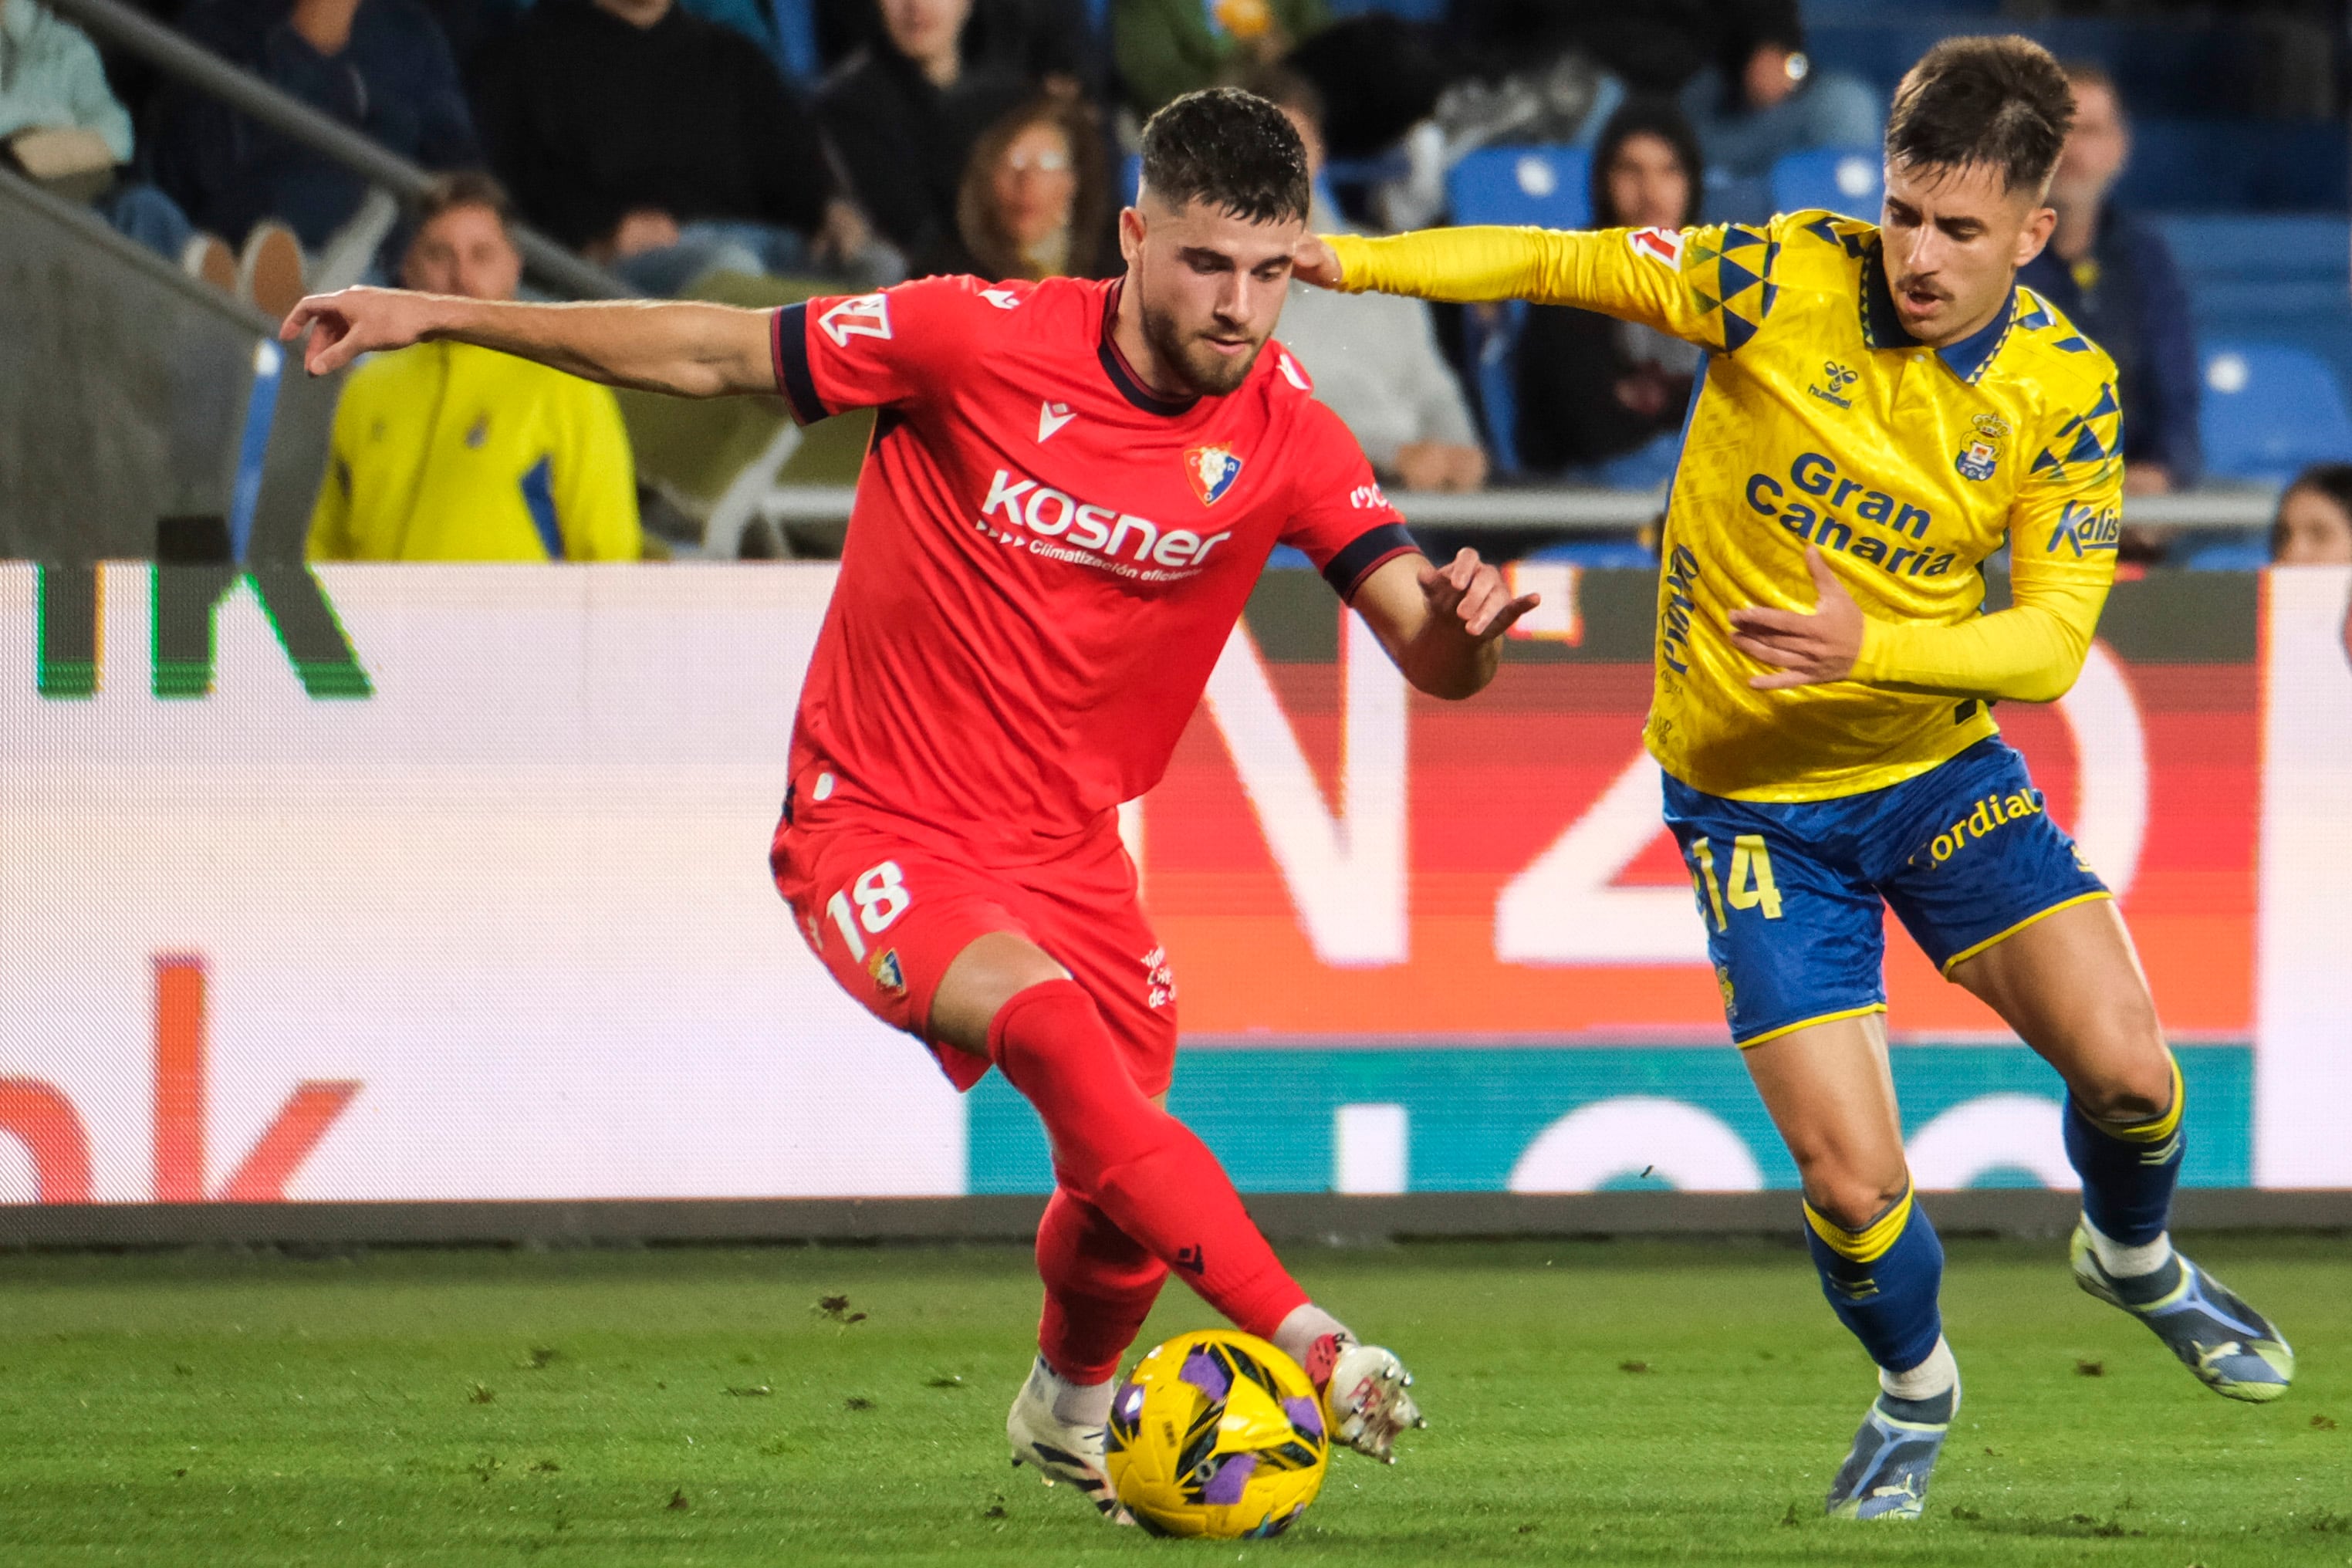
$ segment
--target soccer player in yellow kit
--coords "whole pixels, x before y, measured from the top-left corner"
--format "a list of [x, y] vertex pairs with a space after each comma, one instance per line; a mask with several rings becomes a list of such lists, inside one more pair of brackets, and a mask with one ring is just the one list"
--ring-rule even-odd
[[[1808, 210], [1751, 226], [1570, 233], [1481, 227], [1310, 243], [1297, 271], [1313, 283], [1463, 301], [1521, 299], [1603, 311], [1696, 342], [1709, 351], [1667, 508], [1648, 746], [1665, 772], [1665, 816], [1689, 867], [1736, 1043], [1801, 1172], [1809, 1244], [1831, 1305], [1879, 1366], [1881, 1388], [1828, 1495], [1829, 1511], [1852, 1518], [1916, 1517], [1960, 1394], [1939, 1321], [1942, 1248], [1911, 1187], [1885, 1052], [1882, 902], [1951, 979], [1985, 1001], [2066, 1080], [2065, 1145], [2084, 1188], [2072, 1264], [2081, 1287], [2146, 1321], [2207, 1386], [2238, 1400], [2275, 1399], [2292, 1379], [2293, 1352], [2268, 1321], [2170, 1247], [2165, 1225], [2182, 1153], [2183, 1089], [2124, 923], [1993, 722], [1992, 701], [2055, 700], [2077, 677], [2112, 577], [2120, 520], [2121, 445], [2114, 363], [2014, 275], [2046, 242], [2055, 219], [2043, 196], [2072, 115], [2067, 79], [2047, 52], [2022, 37], [1948, 39], [1906, 74], [1892, 106], [1881, 224]], [[2013, 605], [1982, 615], [1980, 563], [2007, 542]]]

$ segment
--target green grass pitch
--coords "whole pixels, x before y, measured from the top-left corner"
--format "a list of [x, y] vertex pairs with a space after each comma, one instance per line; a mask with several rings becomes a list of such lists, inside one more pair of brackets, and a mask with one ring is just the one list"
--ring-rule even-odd
[[[1969, 1394], [1923, 1522], [1859, 1527], [1822, 1519], [1819, 1500], [1873, 1384], [1793, 1243], [1422, 1244], [1368, 1250], [1293, 1250], [1318, 1297], [1406, 1354], [1432, 1422], [1392, 1471], [1338, 1454], [1321, 1500], [1290, 1537], [1265, 1543], [1165, 1542], [1101, 1525], [1076, 1497], [1008, 1468], [1001, 1422], [1029, 1355], [1037, 1295], [1025, 1254], [1005, 1247], [397, 1251], [302, 1261], [272, 1255], [18, 1256], [0, 1261], [0, 1564], [672, 1564], [1252, 1563], [2164, 1564], [2352, 1563], [2352, 1279], [2342, 1238], [2206, 1238], [2196, 1253], [2278, 1319], [2302, 1354], [2302, 1383], [2273, 1406], [2236, 1405], [2201, 1391], [2140, 1327], [2074, 1290], [2058, 1242], [1955, 1244], [1946, 1304]], [[1171, 1285], [1152, 1331], [1208, 1326], [1213, 1315]]]

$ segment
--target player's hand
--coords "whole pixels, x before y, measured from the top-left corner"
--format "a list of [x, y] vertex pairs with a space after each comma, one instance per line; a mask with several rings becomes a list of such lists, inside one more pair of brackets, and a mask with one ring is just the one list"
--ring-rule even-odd
[[1335, 251], [1324, 239], [1310, 234], [1297, 242], [1293, 254], [1294, 277], [1317, 287], [1330, 289], [1340, 289], [1343, 279], [1343, 269]]
[[1805, 560], [1817, 589], [1816, 609], [1807, 614], [1750, 606], [1730, 611], [1731, 642], [1736, 648], [1771, 668], [1749, 680], [1752, 689], [1771, 690], [1846, 679], [1862, 651], [1865, 620], [1859, 606], [1816, 547], [1808, 544]]
[[304, 297], [280, 325], [278, 339], [291, 342], [308, 328], [311, 335], [304, 353], [305, 368], [315, 377], [341, 369], [362, 353], [405, 347], [417, 342], [437, 323], [437, 297], [370, 287], [353, 287], [331, 294]]
[[1539, 595], [1530, 594], [1512, 598], [1498, 569], [1481, 561], [1475, 550], [1464, 549], [1443, 568], [1425, 562], [1422, 563], [1420, 584], [1432, 617], [1458, 627], [1475, 642], [1486, 642], [1499, 637], [1521, 616], [1540, 604]]

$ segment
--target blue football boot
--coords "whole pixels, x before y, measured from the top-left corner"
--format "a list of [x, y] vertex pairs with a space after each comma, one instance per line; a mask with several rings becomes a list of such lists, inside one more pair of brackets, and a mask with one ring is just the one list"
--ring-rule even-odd
[[2267, 1320], [2206, 1271], [2179, 1253], [2150, 1275], [2118, 1278], [2108, 1273], [2101, 1263], [2085, 1230], [2079, 1224], [2070, 1246], [2073, 1271], [2083, 1290], [2128, 1312], [2145, 1323], [2205, 1385], [2226, 1397], [2260, 1404], [2281, 1397], [2292, 1382], [2294, 1363], [2293, 1349]]
[[1824, 1506], [1830, 1516], [1855, 1520], [1916, 1519], [1924, 1510], [1929, 1481], [1960, 1399], [1957, 1383], [1949, 1392], [1928, 1400], [1902, 1400], [1882, 1392], [1867, 1412], [1850, 1453], [1833, 1480]]

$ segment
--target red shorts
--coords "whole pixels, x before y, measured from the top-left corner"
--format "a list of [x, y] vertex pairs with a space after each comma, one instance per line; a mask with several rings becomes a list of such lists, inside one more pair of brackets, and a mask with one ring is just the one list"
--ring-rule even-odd
[[950, 963], [976, 938], [998, 931], [1024, 936], [1063, 965], [1093, 997], [1133, 1079], [1147, 1096], [1164, 1092], [1171, 1077], [1176, 1044], [1175, 987], [1163, 950], [1140, 912], [1136, 872], [1111, 819], [1056, 858], [1035, 864], [984, 865], [951, 837], [898, 817], [845, 803], [819, 804], [802, 787], [772, 842], [771, 869], [805, 939], [839, 984], [877, 1017], [929, 1043], [950, 1079], [966, 1090], [989, 1070], [983, 1058], [929, 1040], [929, 1023], [933, 996]]

